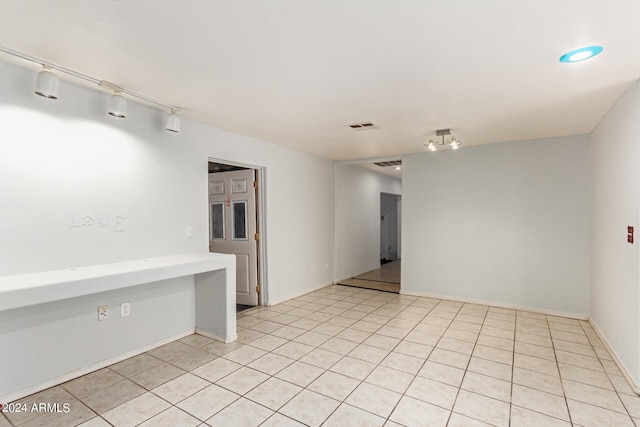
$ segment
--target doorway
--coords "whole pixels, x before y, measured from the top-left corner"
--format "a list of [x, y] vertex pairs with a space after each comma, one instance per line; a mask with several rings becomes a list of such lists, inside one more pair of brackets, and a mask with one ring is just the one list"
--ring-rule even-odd
[[209, 252], [234, 254], [236, 258], [236, 306], [238, 310], [266, 304], [265, 254], [264, 236], [262, 224], [264, 201], [263, 193], [264, 181], [264, 169], [262, 168], [219, 160], [209, 159], [208, 168], [208, 207], [209, 229]]
[[400, 250], [401, 228], [401, 196], [396, 194], [380, 193], [380, 255], [381, 265], [394, 261], [399, 260], [401, 256]]

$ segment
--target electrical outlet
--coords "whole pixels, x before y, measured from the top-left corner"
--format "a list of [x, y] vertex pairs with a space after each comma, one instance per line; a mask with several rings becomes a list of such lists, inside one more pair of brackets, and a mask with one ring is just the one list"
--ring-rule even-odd
[[130, 302], [125, 302], [120, 305], [120, 316], [122, 317], [126, 317], [130, 315], [131, 313], [131, 306]]
[[102, 321], [107, 319], [108, 317], [108, 306], [101, 306], [99, 307], [98, 308], [98, 321]]

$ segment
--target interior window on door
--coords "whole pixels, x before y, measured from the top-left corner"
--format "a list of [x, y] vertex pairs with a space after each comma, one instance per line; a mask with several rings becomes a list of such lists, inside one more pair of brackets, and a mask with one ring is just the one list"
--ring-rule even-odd
[[232, 208], [233, 214], [233, 224], [232, 228], [233, 232], [233, 240], [248, 240], [247, 209], [247, 200], [241, 200], [232, 202], [233, 206]]
[[211, 203], [211, 212], [210, 216], [211, 224], [211, 239], [225, 239], [224, 230], [224, 204], [221, 202]]

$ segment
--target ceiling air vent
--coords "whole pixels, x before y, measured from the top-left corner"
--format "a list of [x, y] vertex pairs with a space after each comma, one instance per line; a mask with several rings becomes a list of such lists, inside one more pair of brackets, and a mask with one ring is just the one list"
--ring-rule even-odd
[[364, 130], [379, 129], [379, 127], [371, 122], [363, 122], [359, 123], [355, 123], [347, 126], [354, 130], [360, 131]]
[[400, 166], [402, 165], [402, 161], [400, 160], [394, 160], [396, 161], [391, 161], [379, 162], [373, 163], [376, 165], [380, 167]]

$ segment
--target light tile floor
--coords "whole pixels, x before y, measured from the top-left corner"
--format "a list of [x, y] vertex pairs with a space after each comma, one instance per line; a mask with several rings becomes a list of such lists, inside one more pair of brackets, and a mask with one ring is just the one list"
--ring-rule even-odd
[[0, 418], [0, 427], [10, 426], [208, 426], [552, 426], [640, 426], [640, 397], [635, 395], [588, 322], [516, 310], [394, 294], [340, 286], [330, 286], [272, 307], [248, 310], [238, 315], [238, 341], [227, 345], [195, 334], [24, 399], [29, 409], [34, 402], [70, 403], [69, 413], [5, 413]]

